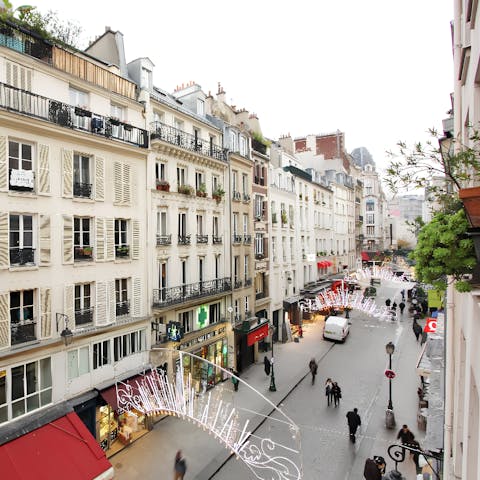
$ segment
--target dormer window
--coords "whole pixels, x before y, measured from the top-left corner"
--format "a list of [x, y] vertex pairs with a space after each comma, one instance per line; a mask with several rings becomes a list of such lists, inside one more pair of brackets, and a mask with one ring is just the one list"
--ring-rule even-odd
[[204, 101], [200, 99], [197, 99], [197, 114], [200, 115], [204, 115], [205, 112]]
[[140, 87], [143, 89], [150, 89], [151, 80], [151, 73], [152, 72], [147, 69], [142, 67], [141, 72]]

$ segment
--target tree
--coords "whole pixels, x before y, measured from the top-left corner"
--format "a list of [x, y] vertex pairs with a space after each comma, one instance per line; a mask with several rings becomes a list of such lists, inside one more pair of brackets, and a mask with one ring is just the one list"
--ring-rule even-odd
[[465, 275], [472, 272], [477, 262], [474, 250], [473, 241], [466, 234], [469, 224], [463, 209], [459, 209], [456, 213], [437, 212], [430, 223], [426, 224], [419, 232], [417, 246], [410, 256], [416, 263], [416, 276], [419, 281], [433, 285], [436, 289], [445, 289], [447, 285], [447, 276], [451, 276], [455, 282], [455, 289], [460, 292], [466, 292], [471, 290], [471, 285], [464, 279]]
[[416, 237], [417, 237], [419, 232], [421, 229], [425, 224], [425, 223], [422, 218], [423, 217], [418, 216], [412, 221], [405, 221], [406, 225], [408, 226], [408, 230]]

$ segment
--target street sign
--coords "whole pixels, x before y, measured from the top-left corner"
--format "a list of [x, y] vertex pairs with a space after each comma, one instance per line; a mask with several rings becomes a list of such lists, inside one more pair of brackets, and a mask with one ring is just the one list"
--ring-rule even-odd
[[425, 327], [424, 328], [424, 332], [429, 333], [434, 333], [436, 332], [437, 324], [437, 318], [434, 318], [430, 317], [426, 319]]
[[396, 375], [394, 371], [392, 370], [387, 369], [386, 371], [385, 369], [385, 376], [390, 379], [396, 378], [395, 377]]

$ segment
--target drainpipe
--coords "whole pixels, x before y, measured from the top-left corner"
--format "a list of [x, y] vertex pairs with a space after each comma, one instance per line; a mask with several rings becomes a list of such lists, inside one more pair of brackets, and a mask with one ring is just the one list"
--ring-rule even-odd
[[444, 436], [444, 479], [450, 478], [449, 472], [453, 472], [452, 443], [452, 437], [453, 433], [452, 429], [454, 390], [454, 383], [453, 374], [455, 366], [454, 363], [454, 322], [454, 300], [453, 283], [447, 287], [447, 296], [445, 320], [444, 338], [445, 350], [445, 376], [444, 380], [445, 390]]

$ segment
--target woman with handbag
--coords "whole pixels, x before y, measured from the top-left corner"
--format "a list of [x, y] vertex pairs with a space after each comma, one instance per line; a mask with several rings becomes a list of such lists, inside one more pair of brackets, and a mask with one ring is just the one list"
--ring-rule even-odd
[[333, 382], [332, 391], [331, 389], [332, 393], [334, 402], [334, 406], [337, 407], [339, 404], [340, 400], [342, 397], [341, 389], [338, 384], [337, 382]]

